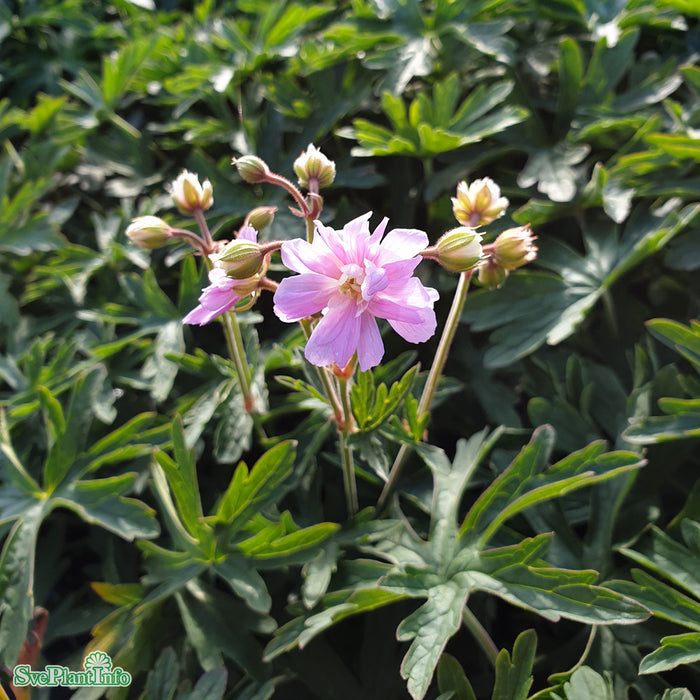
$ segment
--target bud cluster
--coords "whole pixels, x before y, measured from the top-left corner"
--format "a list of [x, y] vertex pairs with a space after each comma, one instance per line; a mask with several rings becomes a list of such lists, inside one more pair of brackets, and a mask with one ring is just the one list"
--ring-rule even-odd
[[510, 272], [536, 259], [537, 255], [537, 248], [534, 243], [536, 238], [528, 225], [506, 230], [499, 235], [493, 243], [484, 247], [488, 257], [479, 268], [479, 282], [490, 288], [499, 287]]

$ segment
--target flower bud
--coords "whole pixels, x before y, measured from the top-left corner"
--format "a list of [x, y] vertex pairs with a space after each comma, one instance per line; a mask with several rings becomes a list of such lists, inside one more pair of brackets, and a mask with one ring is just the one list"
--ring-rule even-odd
[[478, 273], [478, 282], [484, 286], [493, 289], [500, 287], [508, 275], [508, 271], [496, 263], [491, 257], [479, 264]]
[[218, 253], [211, 254], [210, 258], [216, 267], [223, 269], [228, 277], [239, 280], [244, 280], [258, 273], [263, 263], [264, 255], [259, 244], [253, 241], [238, 238], [231, 241]]
[[329, 185], [335, 180], [335, 163], [325, 156], [320, 150], [315, 148], [313, 144], [309, 144], [308, 148], [296, 159], [293, 165], [294, 171], [297, 176], [301, 186], [308, 189], [313, 189], [312, 185], [315, 181], [317, 188], [321, 188]]
[[269, 167], [263, 160], [256, 156], [249, 155], [239, 158], [235, 158], [231, 161], [236, 167], [240, 175], [245, 182], [252, 184], [265, 182], [270, 173]]
[[535, 237], [528, 225], [507, 230], [500, 234], [493, 243], [493, 258], [497, 264], [508, 270], [513, 270], [537, 258], [537, 248], [534, 244]]
[[260, 274], [256, 274], [245, 279], [237, 279], [233, 285], [232, 288], [238, 296], [242, 299], [253, 293], [257, 288], [261, 277]]
[[481, 235], [473, 229], [466, 227], [459, 227], [444, 234], [438, 241], [435, 246], [436, 253], [435, 258], [443, 267], [452, 272], [460, 273], [471, 269], [477, 266], [482, 257]]
[[213, 203], [213, 189], [209, 180], [205, 180], [203, 184], [200, 184], [197, 174], [184, 170], [170, 186], [170, 192], [176, 207], [183, 214], [190, 214], [196, 210], [205, 210], [210, 208]]
[[149, 215], [135, 218], [126, 229], [126, 234], [130, 241], [141, 248], [148, 249], [154, 249], [165, 245], [172, 236], [172, 231], [170, 226], [159, 217]]
[[457, 190], [457, 197], [452, 199], [454, 215], [462, 225], [474, 227], [486, 224], [503, 215], [509, 203], [507, 198], [500, 196], [500, 187], [489, 178], [476, 180], [469, 185], [465, 181], [459, 182]]
[[246, 217], [245, 223], [259, 232], [272, 224], [277, 207], [271, 206], [261, 206], [250, 211]]

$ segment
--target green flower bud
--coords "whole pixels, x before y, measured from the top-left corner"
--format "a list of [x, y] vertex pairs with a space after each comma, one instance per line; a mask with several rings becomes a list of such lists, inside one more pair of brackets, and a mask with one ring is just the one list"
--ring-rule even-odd
[[190, 214], [196, 210], [205, 210], [211, 207], [213, 203], [213, 189], [209, 180], [205, 180], [203, 184], [200, 184], [197, 174], [184, 170], [170, 186], [170, 192], [176, 207], [184, 215]]
[[508, 271], [496, 263], [491, 257], [479, 264], [478, 273], [478, 282], [482, 285], [492, 289], [500, 287], [508, 275]]
[[246, 218], [246, 223], [259, 232], [272, 224], [277, 207], [271, 206], [261, 206], [250, 211]]
[[478, 265], [483, 255], [481, 243], [482, 236], [472, 228], [464, 227], [459, 227], [446, 233], [440, 238], [435, 246], [436, 253], [435, 258], [443, 267], [452, 272], [460, 273], [472, 269]]
[[238, 158], [234, 158], [232, 162], [236, 167], [240, 175], [245, 182], [253, 184], [263, 182], [265, 182], [270, 173], [269, 167], [263, 160], [256, 156], [249, 155]]
[[131, 242], [143, 249], [154, 249], [165, 245], [172, 236], [172, 228], [164, 221], [158, 217], [149, 215], [135, 218], [127, 228], [125, 233]]
[[528, 225], [507, 230], [500, 234], [496, 239], [493, 245], [493, 257], [496, 263], [507, 270], [513, 270], [537, 258], [537, 248], [534, 244], [535, 237]]
[[316, 149], [313, 144], [309, 144], [308, 148], [295, 160], [293, 167], [301, 186], [311, 190], [310, 183], [316, 182], [319, 189], [329, 185], [335, 180], [335, 164], [320, 151], [320, 149]]
[[499, 187], [489, 177], [473, 181], [469, 186], [465, 181], [460, 182], [457, 189], [457, 197], [452, 199], [454, 215], [460, 223], [466, 226], [476, 227], [486, 224], [503, 215], [509, 203], [507, 198], [501, 196]]
[[223, 269], [228, 277], [240, 280], [246, 279], [258, 273], [263, 263], [264, 255], [259, 244], [250, 240], [240, 239], [231, 240], [219, 253], [210, 254], [210, 258], [216, 267]]

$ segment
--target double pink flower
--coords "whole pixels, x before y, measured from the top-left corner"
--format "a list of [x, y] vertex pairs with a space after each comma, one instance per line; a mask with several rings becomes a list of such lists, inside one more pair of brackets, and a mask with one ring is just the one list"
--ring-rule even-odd
[[412, 274], [422, 258], [417, 255], [429, 244], [426, 233], [413, 229], [393, 229], [381, 240], [389, 219], [384, 219], [370, 235], [368, 222], [371, 212], [349, 222], [339, 232], [316, 221], [316, 234], [312, 243], [297, 238], [286, 242], [281, 247], [282, 260], [286, 267], [301, 274], [283, 279], [274, 296], [274, 311], [281, 320], [290, 323], [318, 313], [323, 313], [306, 345], [305, 356], [313, 365], [324, 366], [335, 363], [344, 368], [356, 351], [361, 371], [379, 364], [385, 352], [376, 318], [386, 319], [395, 331], [410, 343], [424, 342], [435, 333], [436, 319], [433, 306], [439, 295], [434, 289], [425, 287]]

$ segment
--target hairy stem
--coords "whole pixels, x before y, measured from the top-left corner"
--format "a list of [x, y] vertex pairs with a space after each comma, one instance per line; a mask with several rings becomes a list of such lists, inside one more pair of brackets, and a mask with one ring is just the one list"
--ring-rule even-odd
[[353, 428], [353, 416], [351, 408], [349, 389], [349, 383], [347, 378], [339, 378], [339, 386], [343, 409], [343, 420], [339, 427], [339, 439], [346, 497], [349, 515], [354, 515], [359, 509], [353, 454], [352, 450], [348, 444], [348, 438]]
[[208, 249], [208, 252], [212, 252], [214, 245], [212, 237], [202, 209], [198, 208], [199, 209], [194, 209], [192, 213], [200, 231], [205, 244]]

